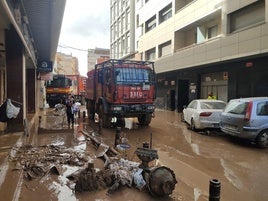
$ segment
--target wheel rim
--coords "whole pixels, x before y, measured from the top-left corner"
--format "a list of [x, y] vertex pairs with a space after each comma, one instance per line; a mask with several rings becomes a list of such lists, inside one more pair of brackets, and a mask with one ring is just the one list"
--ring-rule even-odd
[[263, 132], [260, 136], [259, 141], [260, 141], [262, 145], [267, 145], [268, 143], [268, 135], [266, 130], [265, 132]]

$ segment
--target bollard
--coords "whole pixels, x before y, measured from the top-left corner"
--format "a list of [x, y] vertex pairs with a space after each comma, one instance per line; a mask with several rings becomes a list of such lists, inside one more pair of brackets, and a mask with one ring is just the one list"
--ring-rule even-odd
[[209, 188], [209, 201], [219, 201], [220, 199], [220, 191], [221, 185], [219, 180], [215, 179], [211, 179], [210, 181]]
[[115, 142], [114, 147], [115, 147], [122, 142], [120, 142], [121, 136], [121, 127], [117, 127], [116, 130], [115, 138]]

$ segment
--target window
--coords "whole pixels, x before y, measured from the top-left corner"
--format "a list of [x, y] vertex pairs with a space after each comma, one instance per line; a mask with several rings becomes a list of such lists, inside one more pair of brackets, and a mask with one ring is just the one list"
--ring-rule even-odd
[[170, 4], [167, 6], [159, 12], [159, 23], [161, 23], [165, 21], [171, 17], [172, 17], [172, 4]]
[[230, 101], [226, 107], [225, 110], [226, 113], [238, 114], [245, 115], [246, 113], [247, 108], [248, 106], [248, 102], [236, 101], [235, 99], [234, 101]]
[[200, 102], [200, 105], [201, 109], [224, 109], [226, 105], [225, 103], [213, 101], [214, 102]]
[[228, 16], [229, 18], [229, 32], [231, 33], [240, 29], [242, 29], [265, 21], [265, 2], [264, 0], [260, 0], [256, 2], [243, 8], [232, 13]]
[[208, 28], [208, 39], [215, 37], [218, 35], [218, 25], [214, 25], [214, 26]]
[[125, 53], [126, 42], [125, 37], [124, 35], [122, 38], [122, 52]]
[[145, 32], [147, 32], [151, 30], [156, 27], [156, 16], [154, 16], [148, 20], [145, 24]]
[[257, 106], [257, 115], [264, 116], [268, 116], [268, 102], [260, 102], [262, 103], [258, 103]]
[[136, 27], [137, 29], [140, 25], [139, 24], [139, 15], [136, 15]]
[[195, 38], [196, 43], [201, 43], [209, 39], [217, 36], [218, 34], [218, 24], [215, 24], [211, 26], [212, 25], [207, 25], [211, 23], [206, 23], [204, 24], [199, 25], [201, 26], [196, 27]]
[[151, 49], [146, 51], [145, 54], [146, 60], [154, 60], [155, 58], [155, 48], [153, 48]]
[[192, 101], [188, 106], [187, 108], [189, 108], [196, 109], [197, 107], [197, 102], [196, 101]]
[[126, 21], [125, 14], [122, 14], [122, 31], [125, 32], [126, 28]]
[[171, 53], [171, 41], [167, 41], [169, 42], [164, 43], [159, 46], [159, 57], [161, 57], [167, 55]]
[[130, 19], [131, 21], [130, 14], [130, 10], [128, 7], [127, 11], [126, 20], [126, 27], [127, 25], [126, 30], [130, 30]]

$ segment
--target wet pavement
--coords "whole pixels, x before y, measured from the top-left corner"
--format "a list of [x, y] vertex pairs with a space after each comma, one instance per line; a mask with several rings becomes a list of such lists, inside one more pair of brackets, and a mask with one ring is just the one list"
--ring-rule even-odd
[[[83, 167], [67, 163], [62, 163], [59, 175], [50, 173], [31, 180], [25, 178], [25, 171], [17, 169], [13, 159], [20, 159], [21, 149], [18, 148], [29, 144], [36, 148], [38, 153], [42, 153], [42, 148], [49, 145], [65, 147], [69, 150], [82, 154], [87, 160], [93, 162], [96, 169], [103, 169], [104, 161], [96, 157], [96, 149], [83, 133], [83, 131], [92, 135], [97, 139], [111, 147], [114, 147], [116, 128], [102, 129], [100, 133], [98, 125], [80, 115], [79, 121], [75, 122], [74, 129], [68, 129], [64, 113], [56, 112], [50, 109], [44, 109], [40, 115], [41, 119], [36, 124], [39, 128], [39, 134], [33, 133], [28, 137], [22, 133], [4, 134], [0, 135], [0, 198], [4, 200], [76, 200], [143, 200], [147, 201], [156, 200], [207, 201], [209, 197], [209, 181], [214, 177], [221, 182], [221, 201], [261, 201], [268, 200], [268, 177], [267, 173], [268, 163], [268, 149], [259, 149], [254, 144], [228, 137], [219, 132], [194, 132], [188, 129], [186, 124], [180, 121], [180, 113], [162, 110], [156, 110], [156, 115], [149, 127], [140, 127], [135, 119], [128, 119], [126, 123], [128, 128], [122, 128], [121, 136], [127, 140], [128, 148], [119, 150], [121, 157], [134, 162], [141, 162], [135, 153], [137, 147], [141, 147], [144, 142], [152, 142], [152, 148], [158, 151], [158, 159], [152, 162], [152, 165], [163, 165], [174, 171], [177, 181], [175, 189], [169, 197], [161, 198], [153, 197], [145, 190], [139, 190], [135, 188], [123, 187], [112, 194], [108, 194], [106, 189], [90, 192], [74, 193], [73, 184], [66, 177]], [[25, 152], [30, 156], [33, 152]]]

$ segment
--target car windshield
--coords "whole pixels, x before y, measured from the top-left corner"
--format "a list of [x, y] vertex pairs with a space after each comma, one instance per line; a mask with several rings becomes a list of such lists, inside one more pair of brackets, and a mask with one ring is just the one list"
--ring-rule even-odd
[[225, 109], [225, 111], [226, 113], [239, 114], [245, 115], [246, 113], [247, 108], [248, 104], [248, 102], [234, 101], [230, 101]]
[[226, 105], [225, 103], [221, 102], [201, 102], [200, 105], [201, 109], [224, 109]]

